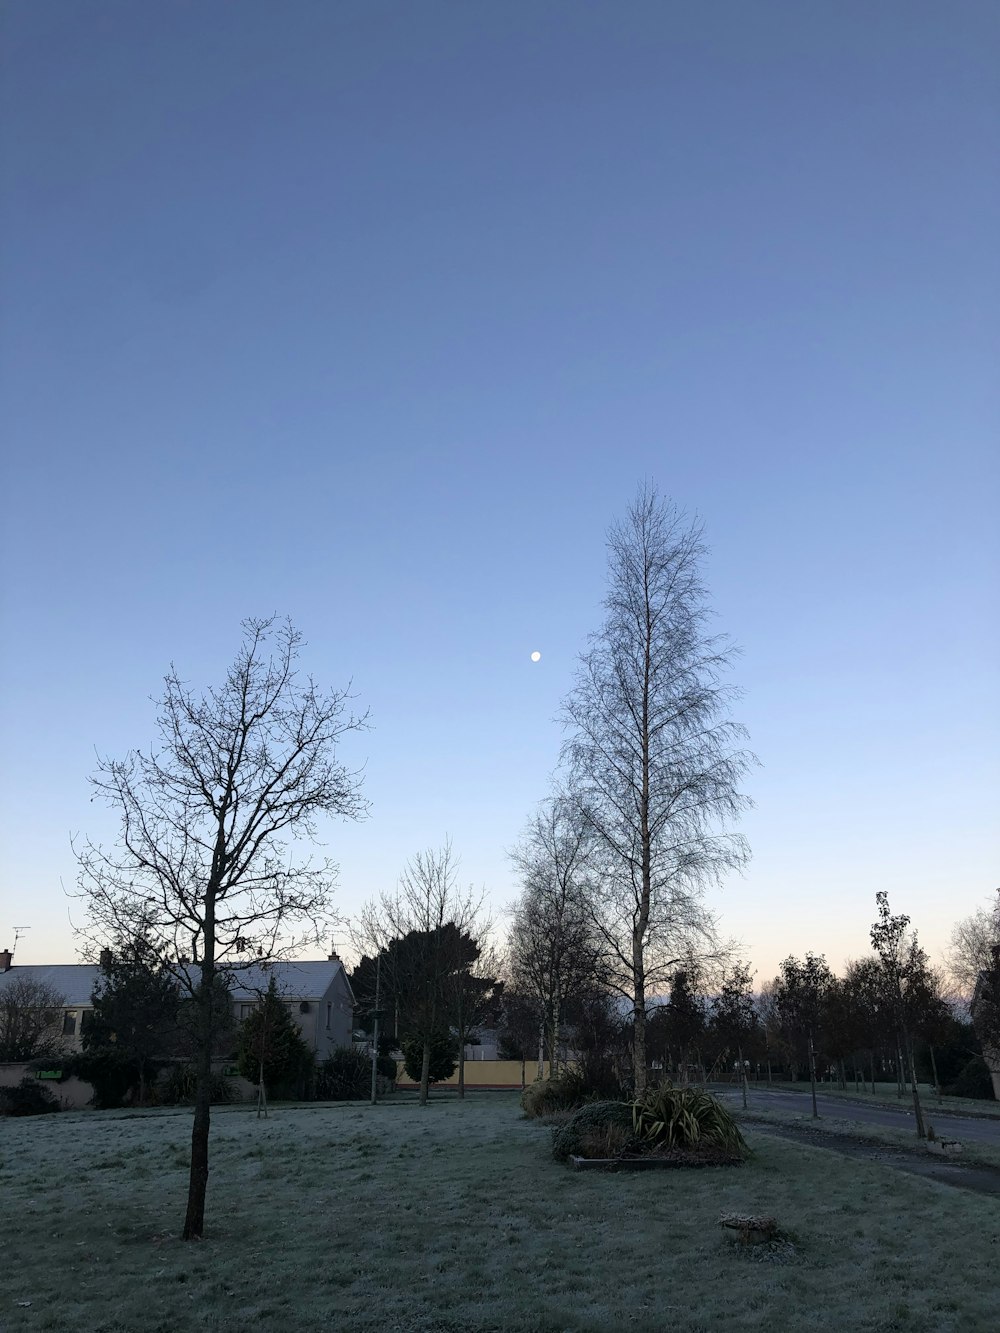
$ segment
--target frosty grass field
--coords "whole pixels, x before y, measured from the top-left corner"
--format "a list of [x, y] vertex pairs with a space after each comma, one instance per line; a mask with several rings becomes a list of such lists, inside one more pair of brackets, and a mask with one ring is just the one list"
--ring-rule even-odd
[[[477, 1094], [463, 1103], [441, 1096], [425, 1110], [401, 1098], [375, 1108], [354, 1104], [278, 1108], [263, 1122], [245, 1108], [218, 1109], [213, 1118], [207, 1233], [202, 1243], [180, 1242], [191, 1113], [178, 1111], [78, 1113], [1, 1122], [0, 1330], [184, 1333], [188, 1330], [316, 1330], [441, 1331], [681, 1330], [690, 1333], [751, 1329], [991, 1331], [1000, 1326], [1000, 1202], [748, 1130], [755, 1157], [743, 1168], [625, 1174], [577, 1173], [551, 1160], [548, 1128], [522, 1119], [514, 1094]], [[717, 1223], [721, 1212], [773, 1213], [791, 1242], [778, 1250], [741, 1248]]]

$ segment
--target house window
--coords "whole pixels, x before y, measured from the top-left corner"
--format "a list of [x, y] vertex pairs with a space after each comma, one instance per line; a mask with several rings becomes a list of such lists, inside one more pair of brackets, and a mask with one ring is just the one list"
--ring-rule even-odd
[[241, 1004], [240, 1009], [240, 1017], [241, 1021], [247, 1019], [254, 1011], [257, 1005], [251, 1004]]
[[329, 1031], [331, 1025], [332, 1004], [328, 1003], [326, 1006], [326, 1027]]
[[77, 1015], [76, 1011], [66, 1011], [64, 1014], [63, 1031], [63, 1036], [72, 1036], [76, 1034], [77, 1019]]

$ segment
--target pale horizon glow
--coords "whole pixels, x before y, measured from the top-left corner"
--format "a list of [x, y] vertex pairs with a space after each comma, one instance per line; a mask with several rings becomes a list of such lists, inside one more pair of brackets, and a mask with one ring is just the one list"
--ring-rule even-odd
[[[938, 961], [956, 921], [989, 902], [998, 862], [998, 705], [1000, 249], [997, 90], [1000, 8], [990, 0], [829, 5], [642, 0], [458, 6], [445, 0], [165, 5], [52, 0], [6, 7], [2, 64], [0, 391], [3, 430], [0, 623], [0, 949], [25, 922], [19, 961], [73, 961], [71, 836], [112, 842], [117, 825], [86, 784], [97, 754], [119, 757], [154, 740], [155, 699], [170, 663], [199, 689], [222, 679], [246, 616], [289, 615], [306, 638], [301, 668], [371, 710], [373, 731], [347, 739], [341, 758], [364, 773], [371, 818], [318, 830], [340, 873], [334, 904], [346, 918], [391, 886], [412, 854], [452, 836], [463, 882], [484, 887], [498, 921], [519, 890], [507, 854], [558, 769], [561, 703], [603, 610], [606, 531], [646, 479], [704, 523], [712, 625], [737, 643], [735, 711], [763, 765], [748, 779], [750, 867], [707, 896], [725, 935], [741, 939], [760, 982], [790, 953], [823, 952], [835, 969], [866, 952], [879, 889]], [[523, 642], [545, 642], [546, 671], [523, 673]]]

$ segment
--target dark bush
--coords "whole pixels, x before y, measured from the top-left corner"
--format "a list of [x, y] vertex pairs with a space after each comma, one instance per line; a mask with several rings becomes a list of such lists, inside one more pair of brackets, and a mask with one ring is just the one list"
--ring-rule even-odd
[[93, 1086], [92, 1104], [98, 1109], [109, 1109], [121, 1107], [130, 1093], [138, 1084], [140, 1071], [138, 1063], [127, 1055], [110, 1047], [89, 1050], [64, 1058], [61, 1063], [64, 1075], [73, 1075]]
[[48, 1088], [31, 1075], [25, 1075], [17, 1086], [0, 1088], [0, 1116], [25, 1116], [54, 1113], [60, 1110], [58, 1101]]
[[582, 1052], [578, 1058], [577, 1068], [589, 1095], [596, 1099], [622, 1101], [631, 1100], [634, 1090], [634, 1075], [631, 1067], [623, 1068], [613, 1055], [601, 1050], [592, 1049]]
[[579, 1108], [593, 1094], [579, 1071], [572, 1067], [552, 1078], [533, 1082], [524, 1089], [520, 1099], [521, 1107], [529, 1118], [542, 1118]]
[[[430, 1083], [436, 1083], [444, 1081], [451, 1077], [457, 1067], [456, 1042], [451, 1033], [441, 1032], [433, 1035], [430, 1041]], [[424, 1040], [419, 1035], [403, 1040], [401, 1045], [404, 1058], [405, 1071], [411, 1080], [418, 1083], [421, 1077], [424, 1046]]]
[[[195, 1099], [196, 1071], [191, 1065], [173, 1065], [155, 1089], [157, 1101], [164, 1105], [192, 1105]], [[210, 1099], [213, 1104], [226, 1104], [236, 1099], [231, 1086], [223, 1076], [213, 1073], [211, 1081]]]
[[976, 1056], [967, 1062], [962, 1068], [954, 1082], [942, 1089], [945, 1094], [957, 1097], [985, 1099], [993, 1099], [993, 1086], [988, 1067], [982, 1056]]
[[[314, 1083], [314, 1094], [318, 1100], [348, 1100], [364, 1098], [370, 1094], [371, 1060], [369, 1053], [357, 1047], [340, 1047], [318, 1066]], [[392, 1069], [395, 1074], [395, 1062], [391, 1061]]]
[[571, 1156], [614, 1156], [621, 1152], [634, 1150], [639, 1142], [633, 1128], [632, 1105], [622, 1102], [606, 1101], [589, 1103], [579, 1108], [565, 1125], [556, 1130], [553, 1139], [553, 1154], [557, 1160], [566, 1161]]

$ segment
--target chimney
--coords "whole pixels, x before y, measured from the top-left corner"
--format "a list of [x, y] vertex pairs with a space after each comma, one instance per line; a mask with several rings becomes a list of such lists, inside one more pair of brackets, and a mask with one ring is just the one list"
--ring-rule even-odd
[[113, 954], [110, 949], [105, 948], [100, 951], [99, 960], [99, 964], [102, 969], [109, 969], [112, 963]]
[[13, 956], [10, 950], [5, 949], [0, 952], [0, 973], [5, 973], [11, 970]]
[[340, 961], [339, 955], [334, 947], [331, 952], [328, 956], [328, 961]]

